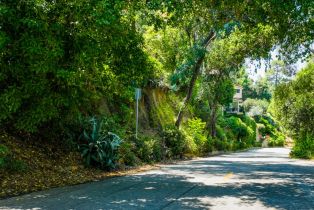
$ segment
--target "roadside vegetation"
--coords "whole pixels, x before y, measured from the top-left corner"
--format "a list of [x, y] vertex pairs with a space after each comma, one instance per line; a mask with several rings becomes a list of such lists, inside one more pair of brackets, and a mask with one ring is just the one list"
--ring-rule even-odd
[[314, 63], [312, 61], [303, 69], [297, 74], [295, 79], [287, 83], [279, 85], [275, 90], [271, 103], [272, 108], [270, 110], [273, 115], [280, 121], [286, 130], [286, 133], [294, 137], [295, 143], [291, 154], [293, 157], [310, 159], [314, 158], [314, 82]]
[[[228, 5], [219, 1], [144, 1], [74, 0], [44, 1], [4, 1], [0, 3], [0, 162], [0, 197], [58, 186], [81, 183], [104, 177], [103, 172], [130, 169], [136, 166], [205, 155], [217, 151], [234, 151], [259, 146], [266, 142], [268, 146], [284, 146], [287, 135], [296, 140], [292, 153], [292, 157], [313, 158], [313, 107], [313, 63], [297, 74], [290, 64], [300, 58], [309, 59], [312, 54], [313, 32], [313, 1], [235, 1]], [[270, 59], [271, 51], [275, 48], [279, 49], [280, 60], [272, 62], [265, 77], [252, 81], [245, 68], [245, 59], [253, 60]], [[227, 111], [236, 92], [235, 86], [243, 87], [243, 105], [238, 113], [233, 114]], [[135, 136], [134, 88], [141, 88], [142, 96], [139, 102], [139, 135]]]

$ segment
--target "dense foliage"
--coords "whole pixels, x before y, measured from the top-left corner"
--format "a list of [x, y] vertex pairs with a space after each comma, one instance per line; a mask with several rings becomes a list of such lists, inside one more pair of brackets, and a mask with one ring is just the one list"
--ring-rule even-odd
[[243, 106], [244, 110], [247, 114], [251, 116], [262, 115], [267, 113], [268, 105], [269, 107], [269, 102], [265, 100], [249, 98], [243, 102]]
[[15, 158], [12, 153], [6, 146], [0, 145], [0, 172], [3, 173], [3, 171], [8, 171], [11, 173], [23, 172], [27, 170], [27, 165], [22, 161]]
[[283, 125], [290, 133], [296, 140], [292, 153], [295, 157], [312, 158], [314, 155], [314, 95], [314, 87], [313, 83], [314, 79], [314, 65], [312, 61], [303, 70], [299, 72], [294, 80], [286, 84], [282, 84], [276, 88], [271, 106], [271, 112], [277, 119], [281, 121]]
[[119, 136], [115, 134], [110, 132], [106, 133], [103, 129], [102, 122], [97, 121], [95, 118], [91, 118], [92, 127], [90, 133], [84, 130], [82, 134], [79, 139], [82, 143], [78, 146], [81, 152], [82, 157], [88, 166], [94, 165], [106, 169], [114, 168], [116, 166], [116, 162], [118, 158], [118, 149], [122, 141]]
[[[127, 12], [130, 5], [124, 1], [113, 1], [95, 0], [93, 1], [2, 1], [0, 12], [0, 32], [1, 40], [0, 69], [0, 86], [1, 90], [0, 97], [1, 104], [0, 109], [0, 123], [10, 129], [28, 133], [47, 134], [44, 138], [67, 138], [65, 126], [76, 121], [79, 115], [97, 114], [99, 106], [105, 97], [107, 103], [124, 101], [129, 102], [132, 91], [130, 87], [137, 85], [142, 85], [151, 77], [149, 63], [142, 49], [143, 40], [134, 27], [130, 27], [133, 20]], [[122, 110], [119, 106], [115, 108]]]
[[[313, 120], [312, 99], [313, 64], [297, 76], [296, 80], [289, 83], [294, 73], [289, 63], [300, 57], [305, 58], [310, 54], [313, 41], [313, 0], [296, 1], [272, 0], [243, 1], [235, 0], [231, 2], [194, 0], [151, 1], [71, 0], [49, 1], [44, 0], [12, 1], [6, 0], [0, 2], [0, 129], [31, 143], [38, 141], [54, 143], [67, 152], [80, 151], [86, 164], [108, 169], [120, 165], [134, 165], [190, 155], [202, 155], [215, 150], [236, 150], [256, 146], [257, 132], [273, 146], [283, 145], [284, 139], [280, 126], [273, 122], [267, 114], [268, 103], [272, 96], [272, 113], [297, 140], [293, 154], [304, 157], [312, 156], [313, 138]], [[267, 76], [253, 83], [243, 71], [246, 58], [257, 60], [270, 57], [270, 52], [275, 46], [279, 48], [279, 56], [285, 58], [285, 62], [277, 61], [272, 64]], [[244, 111], [255, 119], [244, 115], [228, 116], [224, 111], [224, 107], [233, 102], [234, 85], [243, 85]], [[4, 146], [0, 145], [0, 167], [8, 171], [10, 166], [24, 167]], [[139, 104], [140, 131], [137, 139], [134, 135], [134, 90], [140, 86], [144, 92]], [[92, 127], [86, 122], [89, 116], [96, 116], [103, 124], [94, 123]]]
[[262, 139], [266, 139], [268, 143], [269, 146], [284, 146], [286, 136], [285, 138], [285, 136], [282, 131], [280, 126], [275, 121], [271, 116], [267, 115], [258, 115], [254, 116], [256, 122], [260, 125], [258, 129], [259, 133], [260, 134]]

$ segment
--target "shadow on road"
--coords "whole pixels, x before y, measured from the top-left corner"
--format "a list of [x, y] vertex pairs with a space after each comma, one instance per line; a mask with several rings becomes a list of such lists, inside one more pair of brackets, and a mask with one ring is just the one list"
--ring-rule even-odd
[[181, 164], [165, 166], [158, 170], [132, 176], [113, 178], [108, 180], [64, 188], [59, 188], [44, 192], [32, 194], [0, 201], [0, 209], [100, 209], [137, 209], [141, 208], [152, 209], [209, 209], [219, 207], [223, 209], [250, 209], [254, 208], [267, 209], [314, 209], [314, 184], [313, 179], [314, 169], [313, 164], [301, 164], [297, 161], [286, 160], [260, 161], [262, 157], [266, 159], [272, 157], [264, 154], [259, 157], [242, 157], [244, 153], [238, 156], [232, 155], [182, 162]]

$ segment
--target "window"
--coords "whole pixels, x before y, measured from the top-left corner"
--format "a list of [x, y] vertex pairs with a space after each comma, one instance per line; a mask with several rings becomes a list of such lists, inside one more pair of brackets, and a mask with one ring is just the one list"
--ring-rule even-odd
[[239, 93], [240, 93], [240, 89], [236, 89], [236, 92]]

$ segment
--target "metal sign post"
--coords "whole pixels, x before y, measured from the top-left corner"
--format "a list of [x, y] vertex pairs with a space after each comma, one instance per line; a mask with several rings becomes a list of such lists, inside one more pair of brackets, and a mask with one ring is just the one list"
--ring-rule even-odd
[[141, 90], [140, 88], [136, 88], [135, 91], [136, 107], [136, 139], [138, 135], [138, 113], [139, 101], [141, 97]]

